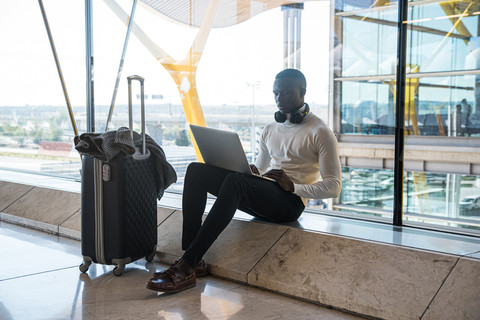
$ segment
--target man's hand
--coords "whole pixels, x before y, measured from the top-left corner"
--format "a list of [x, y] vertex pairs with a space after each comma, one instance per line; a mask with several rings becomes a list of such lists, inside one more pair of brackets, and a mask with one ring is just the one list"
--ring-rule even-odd
[[272, 169], [264, 174], [263, 176], [273, 179], [279, 184], [281, 188], [282, 188], [286, 191], [293, 192], [294, 190], [294, 185], [293, 183], [283, 170], [279, 169]]
[[260, 174], [258, 169], [254, 164], [250, 164], [250, 166], [252, 173], [260, 175], [258, 174]]

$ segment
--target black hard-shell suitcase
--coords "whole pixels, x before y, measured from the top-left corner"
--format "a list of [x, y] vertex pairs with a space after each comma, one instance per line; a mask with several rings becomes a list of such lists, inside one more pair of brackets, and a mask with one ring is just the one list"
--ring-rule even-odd
[[86, 272], [92, 262], [104, 264], [116, 265], [113, 273], [118, 276], [122, 274], [126, 264], [144, 257], [150, 262], [156, 253], [157, 237], [157, 193], [155, 177], [155, 171], [149, 151], [145, 147], [145, 139], [143, 85], [143, 78], [136, 76], [128, 77], [130, 130], [132, 129], [131, 80], [140, 80], [141, 88], [143, 151], [138, 150], [134, 155], [120, 153], [110, 161], [106, 162], [89, 156], [84, 156], [82, 163], [81, 218], [81, 239], [82, 253], [84, 261], [80, 267], [81, 272]]

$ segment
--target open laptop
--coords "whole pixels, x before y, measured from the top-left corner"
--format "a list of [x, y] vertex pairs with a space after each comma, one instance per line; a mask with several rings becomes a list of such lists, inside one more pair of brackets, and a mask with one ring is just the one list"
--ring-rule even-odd
[[191, 130], [195, 139], [201, 154], [205, 163], [236, 172], [249, 174], [272, 181], [275, 180], [255, 174], [252, 172], [244, 151], [239, 137], [237, 133], [228, 131], [193, 125], [190, 125]]

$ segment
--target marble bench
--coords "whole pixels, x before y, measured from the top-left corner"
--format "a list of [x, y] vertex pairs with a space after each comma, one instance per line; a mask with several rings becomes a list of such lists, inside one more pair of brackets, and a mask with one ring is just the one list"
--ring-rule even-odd
[[[372, 318], [391, 319], [480, 319], [480, 247], [470, 246], [465, 251], [454, 254], [416, 248], [404, 245], [392, 244], [335, 234], [307, 230], [289, 225], [279, 225], [256, 221], [234, 219], [206, 254], [205, 259], [210, 266], [213, 275], [244, 283], [322, 305]], [[71, 192], [4, 181], [0, 181], [0, 220], [20, 224], [80, 240], [80, 193]], [[169, 263], [181, 255], [180, 245], [181, 231], [181, 211], [174, 207], [162, 206], [158, 208], [158, 245], [157, 260]]]

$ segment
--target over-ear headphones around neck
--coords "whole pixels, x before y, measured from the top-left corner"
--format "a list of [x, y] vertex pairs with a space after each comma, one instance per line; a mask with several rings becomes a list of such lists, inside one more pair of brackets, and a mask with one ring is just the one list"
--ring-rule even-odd
[[[298, 124], [302, 122], [305, 117], [309, 112], [310, 111], [309, 107], [310, 106], [306, 103], [305, 102], [304, 107], [300, 108], [290, 115], [290, 119], [289, 120], [291, 123]], [[287, 115], [279, 111], [276, 111], [274, 115], [275, 121], [279, 123], [284, 123], [287, 119]]]

